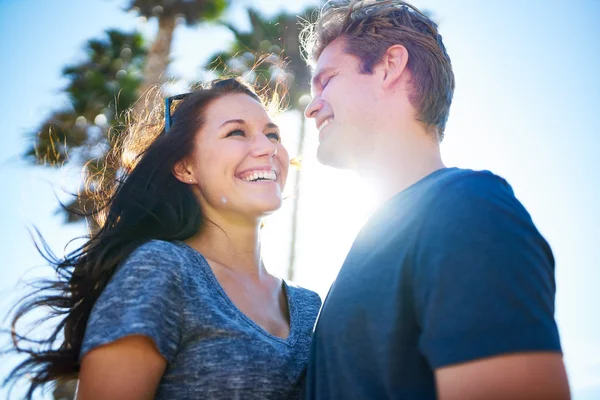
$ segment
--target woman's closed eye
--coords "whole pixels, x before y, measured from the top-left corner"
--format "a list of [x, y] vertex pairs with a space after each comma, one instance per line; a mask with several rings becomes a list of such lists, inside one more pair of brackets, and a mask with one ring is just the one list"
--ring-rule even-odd
[[235, 129], [227, 134], [226, 137], [237, 136], [246, 136], [246, 134], [243, 130], [239, 129]]
[[277, 132], [273, 132], [271, 133], [267, 133], [266, 135], [269, 139], [273, 139], [277, 142], [281, 142], [281, 138], [279, 133]]
[[[235, 129], [227, 134], [226, 137], [239, 136], [244, 137], [247, 135], [246, 134], [243, 130], [239, 129]], [[280, 134], [277, 132], [270, 132], [272, 133], [267, 133], [264, 135], [271, 140], [273, 140], [280, 143], [281, 139]]]

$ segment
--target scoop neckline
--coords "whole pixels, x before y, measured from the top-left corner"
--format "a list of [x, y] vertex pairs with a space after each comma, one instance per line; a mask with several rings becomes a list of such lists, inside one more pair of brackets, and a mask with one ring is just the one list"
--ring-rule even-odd
[[281, 278], [283, 288], [287, 299], [288, 311], [290, 318], [289, 329], [289, 333], [287, 337], [283, 338], [272, 334], [262, 327], [238, 308], [225, 291], [210, 266], [204, 255], [183, 241], [174, 242], [186, 248], [192, 253], [194, 257], [198, 259], [211, 283], [214, 285], [215, 289], [229, 307], [240, 318], [257, 331], [270, 339], [290, 346], [294, 345], [297, 339], [296, 331], [297, 319], [297, 311], [293, 296], [291, 294], [291, 290], [285, 279]]

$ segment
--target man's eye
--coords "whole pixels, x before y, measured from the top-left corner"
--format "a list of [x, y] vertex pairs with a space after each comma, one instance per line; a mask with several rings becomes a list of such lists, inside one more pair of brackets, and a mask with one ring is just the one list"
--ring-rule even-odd
[[332, 76], [322, 81], [322, 85], [321, 83], [322, 88], [325, 88], [331, 80], [334, 77]]
[[270, 133], [266, 135], [269, 139], [274, 139], [278, 142], [282, 141], [280, 136], [279, 133]]
[[226, 137], [235, 136], [245, 136], [245, 132], [241, 130], [237, 129], [228, 133]]

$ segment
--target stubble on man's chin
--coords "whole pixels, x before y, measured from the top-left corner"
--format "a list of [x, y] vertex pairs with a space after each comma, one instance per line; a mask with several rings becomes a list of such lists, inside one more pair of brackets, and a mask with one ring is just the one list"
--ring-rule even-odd
[[352, 164], [348, 156], [343, 154], [342, 152], [331, 147], [326, 147], [320, 144], [317, 151], [317, 160], [322, 164], [326, 166], [338, 169], [346, 169], [344, 170], [352, 169]]

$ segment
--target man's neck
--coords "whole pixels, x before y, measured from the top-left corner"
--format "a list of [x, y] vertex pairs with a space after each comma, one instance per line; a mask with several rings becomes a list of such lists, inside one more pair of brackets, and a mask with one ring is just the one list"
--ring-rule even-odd
[[369, 160], [362, 164], [358, 170], [359, 175], [372, 185], [378, 194], [379, 202], [385, 202], [396, 194], [406, 189], [430, 174], [445, 167], [440, 154], [439, 144], [425, 135], [405, 135], [403, 139], [399, 139], [389, 134], [390, 139], [382, 143], [369, 158]]

